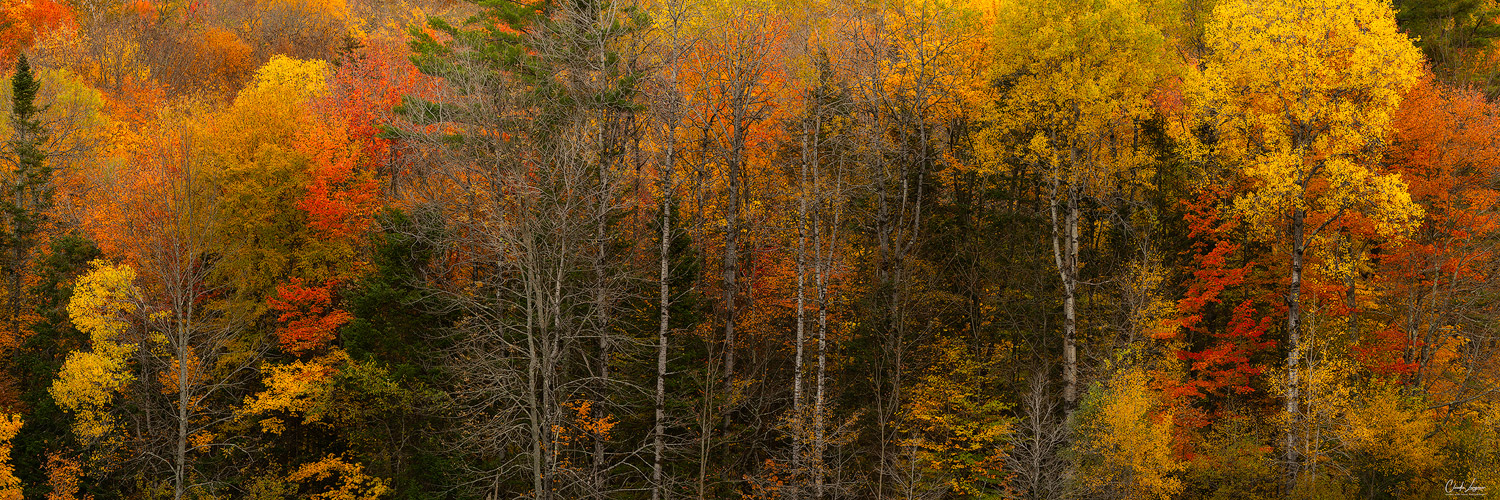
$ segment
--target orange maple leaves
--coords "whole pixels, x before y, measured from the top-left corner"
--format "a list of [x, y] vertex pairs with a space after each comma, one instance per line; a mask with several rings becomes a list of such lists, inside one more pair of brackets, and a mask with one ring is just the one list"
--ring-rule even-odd
[[336, 337], [337, 329], [352, 319], [351, 313], [332, 307], [335, 283], [330, 281], [308, 286], [301, 278], [294, 278], [277, 288], [277, 296], [268, 300], [272, 309], [280, 313], [278, 319], [283, 325], [277, 332], [279, 343], [285, 352], [299, 354], [325, 347]]
[[38, 39], [57, 29], [75, 25], [72, 11], [68, 6], [55, 0], [0, 0], [0, 61], [4, 61], [8, 65], [18, 52], [29, 49]]
[[[381, 205], [378, 171], [392, 160], [391, 142], [378, 136], [378, 127], [405, 95], [421, 94], [431, 88], [431, 80], [421, 75], [406, 59], [404, 50], [389, 40], [373, 39], [330, 76], [329, 91], [311, 104], [306, 123], [297, 134], [297, 150], [309, 159], [307, 190], [295, 207], [307, 213], [307, 225], [322, 239], [354, 245], [373, 224], [376, 211]], [[338, 329], [353, 317], [335, 306], [339, 283], [360, 270], [351, 264], [330, 279], [314, 282], [295, 276], [277, 288], [277, 296], [267, 300], [282, 326], [277, 333], [282, 349], [294, 355], [321, 349], [336, 339]]]

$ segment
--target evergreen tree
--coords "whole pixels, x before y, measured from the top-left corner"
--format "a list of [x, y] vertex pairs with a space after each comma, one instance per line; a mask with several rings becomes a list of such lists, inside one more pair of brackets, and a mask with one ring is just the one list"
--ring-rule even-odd
[[[68, 457], [77, 450], [71, 432], [72, 418], [60, 408], [48, 391], [69, 351], [85, 348], [88, 343], [87, 336], [73, 327], [68, 317], [67, 306], [72, 297], [75, 279], [90, 270], [88, 263], [104, 256], [92, 240], [76, 235], [67, 235], [52, 239], [48, 252], [39, 258], [35, 271], [39, 281], [31, 290], [38, 321], [30, 325], [32, 334], [24, 340], [12, 358], [14, 377], [20, 381], [20, 399], [28, 420], [14, 440], [16, 473], [26, 487], [25, 498], [42, 498], [49, 490], [46, 464], [53, 453]], [[110, 498], [101, 491], [92, 491], [95, 498]]]
[[47, 137], [40, 118], [43, 109], [35, 103], [40, 85], [23, 53], [17, 60], [15, 73], [12, 77], [12, 103], [11, 116], [13, 135], [7, 143], [7, 159], [13, 164], [0, 180], [0, 240], [3, 256], [0, 260], [0, 273], [5, 289], [4, 315], [8, 334], [17, 341], [25, 336], [20, 333], [23, 322], [22, 312], [31, 302], [25, 295], [24, 277], [27, 273], [32, 251], [46, 222], [46, 214], [51, 205], [51, 172], [44, 147]]

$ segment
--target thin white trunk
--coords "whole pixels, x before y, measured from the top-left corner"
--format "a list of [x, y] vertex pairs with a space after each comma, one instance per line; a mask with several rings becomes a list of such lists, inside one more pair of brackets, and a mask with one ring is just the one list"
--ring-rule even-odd
[[797, 226], [798, 233], [796, 265], [796, 338], [794, 380], [794, 397], [792, 427], [792, 448], [791, 453], [793, 485], [789, 495], [794, 499], [799, 497], [801, 483], [795, 479], [800, 475], [802, 467], [802, 455], [805, 413], [803, 408], [804, 392], [803, 382], [806, 311], [805, 297], [807, 232], [808, 216], [808, 143], [807, 132], [805, 129], [802, 140], [803, 152], [803, 161], [800, 168], [799, 183], [799, 196]]
[[[823, 464], [825, 446], [826, 380], [827, 289], [827, 273], [830, 262], [831, 248], [825, 248], [823, 221], [825, 204], [823, 197], [821, 166], [818, 148], [814, 147], [812, 153], [812, 174], [815, 190], [818, 194], [812, 220], [816, 298], [818, 305], [816, 390], [814, 408], [812, 464], [814, 491], [814, 498], [821, 499], [824, 494], [825, 471]], [[822, 115], [819, 106], [814, 125], [815, 131], [821, 131]]]
[[669, 133], [666, 141], [667, 153], [664, 167], [660, 209], [661, 224], [659, 254], [659, 324], [657, 344], [654, 427], [653, 436], [652, 500], [664, 500], [662, 463], [665, 447], [664, 435], [665, 421], [665, 384], [668, 354], [668, 337], [670, 326], [670, 244], [672, 237], [672, 196], [674, 192], [675, 146], [675, 124], [669, 124]]
[[[1054, 173], [1049, 211], [1053, 229], [1052, 247], [1062, 286], [1064, 322], [1063, 327], [1063, 368], [1064, 388], [1063, 393], [1066, 409], [1070, 414], [1076, 407], [1077, 397], [1076, 325], [1076, 299], [1078, 248], [1078, 227], [1079, 212], [1076, 189], [1071, 186], [1064, 187], [1058, 173]], [[1064, 202], [1067, 207], [1060, 207]]]
[[1285, 410], [1288, 418], [1288, 424], [1285, 439], [1284, 459], [1286, 463], [1285, 483], [1289, 493], [1299, 482], [1301, 456], [1297, 429], [1301, 422], [1300, 403], [1300, 395], [1299, 366], [1301, 362], [1300, 327], [1301, 314], [1300, 301], [1301, 281], [1305, 243], [1304, 239], [1305, 223], [1305, 212], [1299, 209], [1294, 212], [1290, 224], [1290, 230], [1292, 242], [1291, 255], [1291, 275], [1286, 299], [1288, 307], [1287, 320], [1288, 349], [1287, 356], [1287, 376], [1285, 384], [1286, 402]]

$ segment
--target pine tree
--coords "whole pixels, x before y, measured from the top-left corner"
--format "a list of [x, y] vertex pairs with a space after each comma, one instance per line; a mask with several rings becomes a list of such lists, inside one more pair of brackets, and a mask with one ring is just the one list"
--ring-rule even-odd
[[21, 340], [22, 312], [30, 303], [25, 294], [24, 277], [28, 268], [31, 255], [45, 221], [46, 213], [51, 206], [50, 171], [44, 147], [47, 137], [40, 118], [43, 109], [35, 103], [40, 86], [24, 54], [17, 58], [15, 73], [12, 77], [12, 104], [11, 115], [13, 134], [7, 144], [7, 159], [12, 162], [11, 169], [0, 178], [0, 243], [4, 255], [0, 260], [0, 277], [4, 284], [5, 301], [3, 305], [7, 331], [13, 341]]

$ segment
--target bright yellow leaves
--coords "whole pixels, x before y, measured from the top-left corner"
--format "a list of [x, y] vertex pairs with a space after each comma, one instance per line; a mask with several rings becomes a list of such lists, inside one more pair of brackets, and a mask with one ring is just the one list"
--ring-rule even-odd
[[[1150, 114], [1149, 96], [1166, 73], [1165, 39], [1159, 29], [1147, 22], [1145, 6], [1134, 0], [1011, 0], [1001, 4], [993, 76], [1010, 87], [991, 114], [997, 126], [987, 130], [980, 151], [997, 160], [1014, 154], [1054, 172], [1061, 184], [1081, 186], [1092, 192], [1115, 184], [1115, 175], [1125, 173], [1145, 161], [1132, 146], [1136, 122]], [[1018, 150], [1004, 151], [1002, 134], [1032, 131], [1031, 140], [1018, 143]]]
[[324, 492], [312, 494], [306, 498], [313, 500], [371, 500], [379, 498], [390, 492], [389, 481], [365, 473], [361, 464], [348, 462], [334, 455], [329, 455], [322, 460], [302, 465], [287, 478], [292, 481], [302, 483], [321, 482], [336, 478], [335, 488]]
[[[240, 413], [251, 416], [265, 415], [275, 412], [287, 416], [301, 416], [306, 423], [318, 422], [321, 417], [321, 407], [325, 402], [331, 387], [330, 382], [332, 378], [349, 359], [343, 350], [334, 350], [331, 354], [305, 362], [297, 361], [284, 365], [271, 366], [265, 369], [265, 382], [267, 389], [253, 397], [247, 397]], [[279, 434], [284, 430], [285, 423], [280, 417], [270, 416], [259, 421], [263, 432]]]
[[1439, 465], [1441, 456], [1436, 441], [1431, 439], [1436, 423], [1420, 401], [1413, 400], [1400, 394], [1401, 388], [1393, 384], [1383, 384], [1367, 392], [1365, 399], [1348, 410], [1338, 432], [1347, 450], [1361, 455], [1365, 460], [1363, 466], [1377, 470], [1381, 474], [1397, 475], [1414, 472], [1418, 474], [1428, 472]]
[[127, 265], [111, 265], [103, 261], [94, 261], [94, 271], [79, 278], [68, 306], [69, 316], [75, 327], [88, 334], [97, 351], [100, 346], [114, 347], [130, 324], [127, 318], [138, 310], [139, 293], [134, 284], [135, 271]]
[[83, 440], [94, 440], [104, 437], [114, 428], [114, 420], [109, 411], [116, 392], [135, 378], [126, 365], [127, 359], [138, 346], [124, 337], [131, 325], [129, 317], [139, 308], [139, 291], [134, 285], [135, 271], [127, 265], [111, 265], [102, 261], [94, 261], [94, 271], [79, 278], [67, 310], [75, 327], [89, 335], [92, 347], [91, 351], [75, 351], [69, 354], [50, 390], [51, 396], [64, 408], [75, 414], [74, 432]]
[[337, 18], [342, 19], [348, 15], [348, 0], [258, 0], [256, 3], [259, 8], [267, 10], [279, 10], [299, 13], [303, 15], [315, 17]]
[[998, 371], [998, 359], [987, 359], [971, 354], [963, 342], [948, 339], [938, 346], [939, 363], [912, 387], [904, 412], [902, 428], [910, 437], [903, 443], [916, 449], [916, 459], [923, 468], [946, 481], [949, 489], [959, 495], [980, 497], [997, 490], [1007, 476], [1002, 470], [1007, 441], [1012, 431], [1012, 423], [1007, 414], [1010, 405], [990, 393]]
[[1389, 3], [1369, 0], [1237, 0], [1220, 3], [1208, 28], [1207, 42], [1212, 54], [1201, 76], [1198, 99], [1219, 123], [1221, 156], [1245, 160], [1244, 173], [1258, 186], [1235, 201], [1235, 206], [1255, 227], [1276, 228], [1271, 223], [1295, 211], [1338, 217], [1346, 213], [1362, 213], [1371, 219], [1380, 232], [1389, 236], [1412, 228], [1422, 210], [1412, 203], [1399, 177], [1371, 172], [1372, 157], [1364, 152], [1384, 135], [1404, 92], [1417, 82], [1421, 69], [1421, 53], [1396, 27]]
[[303, 101], [321, 95], [327, 89], [328, 64], [320, 60], [301, 60], [278, 55], [256, 70], [254, 80], [242, 93], [266, 93], [279, 94], [277, 98], [286, 99], [289, 95], [298, 97]]
[[1079, 410], [1081, 441], [1079, 445], [1084, 458], [1079, 475], [1087, 487], [1096, 490], [1114, 489], [1119, 498], [1142, 499], [1156, 498], [1167, 499], [1181, 492], [1184, 485], [1175, 475], [1186, 466], [1174, 457], [1171, 451], [1173, 416], [1161, 408], [1160, 394], [1149, 387], [1149, 379], [1143, 370], [1133, 369], [1118, 374], [1105, 386], [1095, 388]]
[[14, 466], [9, 463], [11, 458], [12, 446], [11, 440], [16, 436], [23, 424], [22, 418], [18, 415], [0, 414], [0, 500], [22, 500], [21, 481], [14, 474]]

